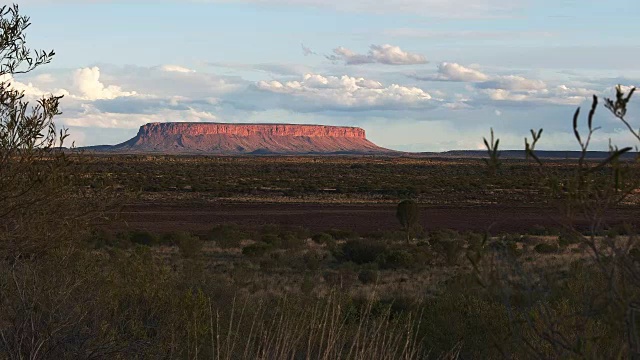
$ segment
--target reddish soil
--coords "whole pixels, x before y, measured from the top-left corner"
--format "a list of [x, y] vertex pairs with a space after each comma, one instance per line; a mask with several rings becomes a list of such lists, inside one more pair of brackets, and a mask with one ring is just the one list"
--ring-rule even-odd
[[[395, 205], [334, 205], [312, 204], [225, 203], [195, 203], [165, 204], [140, 203], [124, 206], [120, 217], [125, 221], [112, 225], [118, 229], [144, 229], [155, 232], [178, 230], [197, 232], [203, 232], [216, 224], [232, 222], [249, 227], [256, 227], [269, 223], [291, 226], [301, 226], [317, 231], [335, 228], [363, 233], [381, 230], [397, 230], [399, 226], [395, 216]], [[462, 231], [466, 230], [500, 232], [525, 232], [538, 224], [549, 228], [560, 227], [560, 216], [552, 209], [529, 207], [484, 206], [480, 207], [449, 207], [437, 206], [421, 208], [423, 226], [427, 229], [447, 228]], [[615, 210], [615, 214], [606, 220], [612, 225], [624, 222], [640, 225], [640, 207], [628, 207]], [[583, 221], [575, 221], [577, 227], [584, 227], [587, 223]]]

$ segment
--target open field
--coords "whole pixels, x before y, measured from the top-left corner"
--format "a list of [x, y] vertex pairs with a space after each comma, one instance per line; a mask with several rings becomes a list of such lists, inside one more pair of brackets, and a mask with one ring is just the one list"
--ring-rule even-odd
[[[369, 232], [395, 230], [399, 228], [395, 213], [396, 209], [395, 204], [358, 204], [354, 205], [291, 203], [220, 202], [206, 203], [138, 203], [125, 206], [120, 213], [121, 219], [127, 224], [113, 224], [120, 229], [129, 228], [153, 231], [167, 231], [186, 230], [201, 233], [215, 225], [227, 223], [237, 223], [249, 228], [256, 228], [266, 224], [277, 224], [287, 226], [302, 226], [311, 230], [320, 231], [334, 228], [354, 231], [363, 234]], [[498, 233], [505, 232], [522, 233], [538, 226], [549, 228], [557, 228], [563, 226], [555, 209], [539, 207], [508, 207], [496, 205], [470, 207], [440, 206], [421, 206], [421, 223], [426, 230], [449, 229], [460, 231], [469, 231]], [[611, 224], [629, 223], [640, 224], [640, 208], [629, 206], [616, 210], [614, 215], [608, 218]], [[573, 222], [578, 227], [585, 228], [589, 222], [584, 220]]]
[[[507, 160], [503, 166], [502, 175], [490, 178], [481, 159], [447, 159], [363, 156], [359, 157], [292, 157], [288, 156], [242, 157], [168, 156], [126, 155], [122, 156], [96, 156], [85, 165], [81, 179], [83, 185], [98, 189], [107, 188], [111, 191], [129, 191], [137, 195], [121, 209], [121, 222], [114, 225], [119, 229], [127, 228], [166, 231], [180, 230], [202, 232], [217, 224], [232, 222], [253, 228], [270, 223], [292, 226], [300, 226], [319, 231], [332, 228], [347, 229], [360, 233], [398, 229], [394, 206], [402, 199], [413, 198], [421, 205], [421, 224], [427, 230], [446, 229], [500, 232], [524, 232], [538, 225], [550, 228], [559, 227], [564, 224], [554, 203], [540, 194], [547, 190], [536, 175], [535, 165], [522, 160]], [[628, 201], [611, 213], [607, 220], [613, 225], [625, 222], [636, 224], [640, 216], [640, 209], [637, 205], [637, 194], [632, 194]], [[572, 174], [574, 162], [553, 161], [548, 165], [563, 177]], [[586, 226], [585, 220], [575, 219], [576, 226]]]
[[[139, 358], [158, 358], [169, 352], [172, 358], [343, 358], [347, 359], [444, 358], [562, 358], [569, 353], [579, 358], [610, 358], [628, 342], [623, 333], [627, 300], [608, 306], [612, 295], [608, 264], [624, 271], [638, 268], [640, 253], [636, 245], [640, 211], [635, 191], [621, 203], [609, 202], [596, 232], [590, 230], [593, 221], [559, 211], [568, 191], [562, 185], [557, 193], [549, 187], [534, 165], [521, 160], [505, 160], [496, 174], [490, 175], [481, 159], [452, 159], [369, 157], [223, 157], [126, 155], [73, 158], [67, 192], [52, 192], [46, 214], [57, 213], [50, 221], [15, 229], [48, 233], [59, 228], [58, 216], [69, 214], [67, 230], [51, 258], [39, 266], [37, 301], [63, 319], [76, 321], [69, 331], [51, 338], [67, 343], [75, 341], [77, 328], [120, 349], [114, 350], [126, 355], [145, 354]], [[396, 216], [397, 203], [409, 197], [417, 201], [420, 212], [416, 226], [403, 228]], [[562, 180], [576, 175], [572, 162], [552, 161], [548, 171]], [[76, 228], [74, 221], [93, 208], [100, 217]], [[6, 282], [20, 305], [20, 283]], [[595, 173], [593, 183], [609, 176], [605, 170]], [[575, 343], [577, 347], [568, 351], [560, 341]], [[64, 292], [58, 297], [50, 297], [51, 287]], [[549, 329], [561, 329], [560, 336], [543, 333]], [[28, 241], [17, 257], [32, 249]], [[106, 214], [93, 201], [105, 202]], [[6, 263], [6, 272], [14, 271], [14, 264]], [[102, 345], [82, 345], [103, 351]], [[624, 293], [635, 297], [635, 287]], [[237, 347], [245, 348], [240, 357]]]

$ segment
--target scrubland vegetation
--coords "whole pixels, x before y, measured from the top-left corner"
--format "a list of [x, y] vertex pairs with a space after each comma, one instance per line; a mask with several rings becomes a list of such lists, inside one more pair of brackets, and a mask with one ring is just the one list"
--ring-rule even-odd
[[[67, 136], [54, 127], [60, 98], [44, 98], [34, 107], [6, 83], [0, 86], [0, 357], [12, 359], [156, 359], [255, 359], [576, 358], [629, 358], [638, 351], [637, 301], [640, 294], [640, 249], [634, 224], [608, 224], [605, 216], [623, 206], [637, 206], [633, 197], [639, 187], [637, 162], [618, 159], [631, 148], [613, 149], [605, 161], [543, 164], [534, 154], [540, 131], [526, 144], [530, 162], [505, 163], [500, 160], [497, 139], [488, 140], [489, 160], [485, 166], [472, 161], [451, 164], [450, 172], [431, 171], [429, 161], [411, 159], [277, 158], [147, 158], [140, 156], [107, 158], [60, 150]], [[194, 232], [187, 228], [165, 233], [141, 229], [113, 230], [120, 205], [157, 193], [163, 196], [180, 191], [208, 197], [274, 196], [280, 200], [318, 196], [315, 200], [393, 201], [414, 198], [397, 209], [397, 227], [369, 234], [330, 228], [320, 231], [270, 224], [255, 228], [237, 224], [214, 224], [205, 232]], [[413, 214], [423, 205], [436, 201], [444, 191], [447, 203], [468, 205], [529, 199], [534, 203], [559, 208], [556, 228], [535, 227], [522, 234], [496, 234], [487, 223], [487, 232], [465, 233], [444, 229], [423, 230]], [[31, 52], [23, 45], [28, 19], [19, 16], [16, 8], [1, 9], [0, 75], [27, 71], [49, 62], [53, 52]], [[578, 126], [579, 114], [573, 119], [578, 143], [586, 153], [592, 130], [592, 110], [585, 125]], [[606, 106], [626, 125], [626, 104], [631, 95], [620, 92]], [[575, 229], [573, 219], [589, 220], [589, 228]], [[323, 198], [326, 191], [344, 193], [344, 198]]]

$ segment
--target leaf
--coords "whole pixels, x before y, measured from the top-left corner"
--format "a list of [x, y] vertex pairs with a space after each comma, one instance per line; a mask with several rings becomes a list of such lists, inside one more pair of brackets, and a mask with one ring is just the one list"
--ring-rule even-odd
[[593, 95], [593, 100], [592, 107], [589, 114], [588, 121], [588, 125], [590, 132], [592, 128], [593, 119], [598, 103], [598, 99], [596, 95]]
[[618, 158], [625, 153], [626, 153], [632, 150], [632, 147], [625, 147], [625, 148], [618, 150], [614, 151], [609, 157], [599, 164], [588, 171], [590, 173], [600, 169]]
[[578, 107], [574, 115], [573, 120], [573, 126], [574, 134], [580, 144], [582, 144], [582, 143], [577, 127], [578, 129], [577, 121], [578, 123], [578, 119], [580, 112], [580, 108]]

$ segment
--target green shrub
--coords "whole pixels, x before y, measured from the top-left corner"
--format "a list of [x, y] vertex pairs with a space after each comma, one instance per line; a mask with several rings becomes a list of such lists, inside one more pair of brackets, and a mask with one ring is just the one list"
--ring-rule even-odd
[[378, 271], [370, 269], [362, 269], [358, 274], [358, 280], [362, 283], [366, 285], [367, 284], [374, 284], [378, 282], [380, 275]]
[[330, 235], [336, 240], [345, 240], [354, 239], [358, 237], [358, 235], [356, 232], [349, 230], [330, 229], [330, 230], [325, 231], [326, 233]]
[[214, 226], [208, 233], [206, 239], [209, 241], [214, 241], [218, 247], [223, 248], [236, 248], [240, 247], [241, 241], [247, 238], [248, 234], [240, 228], [237, 224], [220, 224]]
[[141, 245], [150, 246], [158, 245], [159, 243], [157, 236], [147, 231], [141, 230], [134, 230], [128, 233], [128, 237], [132, 243]]
[[329, 234], [322, 232], [324, 233], [317, 233], [312, 236], [312, 240], [317, 243], [320, 244], [327, 244], [334, 243], [335, 241], [333, 237]]
[[276, 234], [270, 233], [268, 233], [261, 236], [260, 241], [271, 246], [275, 248], [279, 248], [280, 247], [282, 243], [282, 239]]
[[172, 232], [166, 233], [159, 237], [158, 242], [160, 245], [169, 246], [178, 246], [181, 240], [182, 239], [187, 238], [192, 236], [188, 232], [178, 231], [176, 232]]
[[557, 253], [559, 249], [558, 245], [554, 244], [544, 243], [540, 243], [534, 247], [534, 250], [538, 253], [542, 254], [546, 254]]
[[378, 257], [377, 262], [381, 268], [388, 269], [396, 269], [405, 268], [410, 269], [415, 267], [416, 263], [415, 259], [412, 253], [406, 250], [402, 249], [397, 249], [386, 252]]
[[326, 255], [318, 251], [312, 250], [310, 250], [303, 255], [302, 258], [306, 268], [310, 270], [315, 270], [319, 269], [322, 262], [325, 259]]
[[464, 241], [456, 231], [448, 230], [438, 230], [430, 233], [430, 243], [435, 252], [441, 255], [449, 266], [457, 265], [461, 258], [464, 252]]
[[334, 256], [341, 262], [351, 262], [358, 264], [372, 263], [377, 261], [382, 256], [384, 256], [387, 251], [387, 245], [378, 241], [356, 240], [349, 240], [334, 252]]
[[243, 255], [251, 257], [260, 257], [264, 255], [270, 251], [273, 247], [272, 245], [262, 242], [257, 242], [255, 243], [247, 246], [242, 249], [242, 251]]
[[570, 245], [577, 244], [581, 242], [581, 236], [576, 234], [568, 233], [564, 233], [558, 236], [558, 243], [559, 247], [564, 248]]
[[304, 246], [307, 238], [303, 234], [290, 231], [280, 233], [280, 239], [281, 239], [279, 247], [285, 249], [296, 249]]
[[198, 236], [193, 236], [187, 233], [178, 233], [175, 240], [178, 246], [180, 252], [183, 257], [188, 258], [194, 258], [198, 256], [201, 252], [203, 244], [202, 240]]

